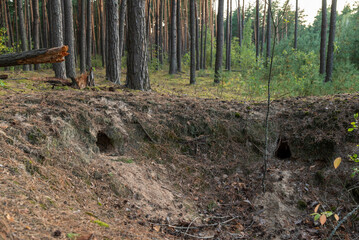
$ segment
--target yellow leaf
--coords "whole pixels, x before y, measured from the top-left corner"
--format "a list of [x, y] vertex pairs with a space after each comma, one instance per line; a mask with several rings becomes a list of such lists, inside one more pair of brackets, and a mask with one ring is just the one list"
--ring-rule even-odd
[[157, 232], [159, 232], [161, 228], [159, 225], [155, 225], [154, 227], [153, 225], [153, 229]]
[[320, 205], [319, 203], [315, 208], [314, 212], [317, 213]]
[[324, 214], [322, 216], [321, 214], [320, 220], [319, 218], [321, 225], [324, 225], [327, 219], [326, 215]]
[[336, 214], [334, 214], [334, 219], [335, 217], [336, 221], [339, 221], [339, 216]]
[[334, 167], [335, 169], [338, 168], [342, 160], [341, 157], [339, 157], [335, 159], [334, 162]]

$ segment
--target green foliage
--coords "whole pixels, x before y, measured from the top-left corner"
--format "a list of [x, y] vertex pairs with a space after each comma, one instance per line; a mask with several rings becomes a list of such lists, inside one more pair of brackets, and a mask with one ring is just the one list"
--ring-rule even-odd
[[92, 222], [98, 224], [99, 226], [109, 228], [109, 224], [106, 223], [99, 220], [92, 220]]
[[8, 41], [8, 36], [6, 35], [7, 31], [5, 28], [0, 28], [0, 54], [4, 54], [14, 52], [14, 49], [12, 47], [8, 47], [7, 45]]

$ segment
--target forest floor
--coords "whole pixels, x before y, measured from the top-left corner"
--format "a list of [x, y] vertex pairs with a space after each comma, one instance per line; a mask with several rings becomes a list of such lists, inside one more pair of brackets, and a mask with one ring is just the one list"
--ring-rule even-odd
[[[332, 215], [322, 227], [311, 215], [317, 205], [321, 204], [318, 212], [333, 211], [342, 219], [359, 201], [358, 177], [350, 178], [354, 163], [349, 161], [347, 155], [357, 152], [358, 133], [347, 131], [354, 114], [359, 112], [359, 94], [354, 94], [274, 100], [271, 106], [269, 140], [270, 157], [266, 174], [266, 193], [262, 191], [264, 142], [266, 103], [254, 102], [192, 97], [160, 91], [140, 92], [119, 88], [102, 80], [96, 87], [79, 91], [52, 82], [48, 83], [36, 78], [51, 76], [47, 70], [34, 73], [10, 73], [10, 78], [0, 90], [0, 239], [76, 239], [80, 240], [99, 239], [324, 239], [336, 225], [336, 221]], [[337, 231], [336, 239], [359, 239], [358, 216], [354, 216]], [[333, 160], [337, 157], [343, 157], [343, 164], [334, 171]], [[98, 80], [104, 79], [103, 72], [98, 72], [96, 76]]]

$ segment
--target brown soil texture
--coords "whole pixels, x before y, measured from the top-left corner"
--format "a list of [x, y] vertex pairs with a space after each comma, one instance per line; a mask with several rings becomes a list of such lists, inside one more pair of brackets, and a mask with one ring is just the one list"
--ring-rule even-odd
[[[358, 178], [351, 178], [350, 174], [355, 164], [349, 161], [347, 155], [357, 151], [358, 134], [346, 132], [355, 113], [359, 111], [359, 95], [340, 95], [324, 97], [298, 98], [273, 101], [271, 105], [269, 140], [269, 159], [264, 194], [262, 188], [266, 104], [191, 98], [158, 94], [111, 90], [117, 92], [101, 91], [53, 91], [25, 94], [16, 94], [0, 97], [0, 239], [282, 239], [324, 239], [337, 223], [332, 216], [323, 227], [310, 216], [317, 204], [321, 203], [320, 212], [331, 210], [343, 218], [355, 205], [359, 199]], [[357, 215], [345, 223], [337, 232], [337, 239], [355, 239], [359, 237]], [[338, 169], [334, 170], [332, 162], [337, 157], [342, 157], [344, 161]]]

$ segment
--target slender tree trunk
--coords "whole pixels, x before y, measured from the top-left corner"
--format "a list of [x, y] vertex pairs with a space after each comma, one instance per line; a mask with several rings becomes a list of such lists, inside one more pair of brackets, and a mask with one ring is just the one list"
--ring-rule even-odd
[[295, 19], [295, 24], [294, 39], [294, 49], [297, 50], [297, 46], [298, 32], [298, 10], [299, 12], [298, 5], [298, 0], [296, 0], [296, 4]]
[[182, 71], [181, 61], [182, 49], [182, 32], [181, 21], [182, 23], [181, 16], [181, 0], [177, 0], [177, 71], [180, 72]]
[[119, 42], [120, 52], [120, 67], [121, 65], [121, 57], [123, 53], [124, 49], [124, 29], [126, 16], [127, 8], [127, 0], [122, 0], [121, 3], [120, 9], [120, 13], [119, 18], [120, 18], [119, 27], [120, 27], [119, 32], [119, 38], [120, 44]]
[[223, 52], [224, 33], [223, 28], [223, 20], [224, 4], [224, 0], [218, 0], [218, 7], [217, 26], [217, 42], [215, 71], [215, 77], [214, 81], [215, 83], [219, 83], [221, 79], [222, 64]]
[[213, 3], [212, 1], [214, 0], [210, 0], [210, 12], [211, 10], [210, 17], [210, 21], [211, 37], [211, 48], [210, 53], [211, 51], [210, 56], [210, 66], [212, 69], [213, 63], [213, 44], [214, 32], [214, 28], [213, 24], [214, 25], [213, 21], [214, 17]]
[[64, 4], [65, 26], [65, 44], [68, 45], [69, 49], [68, 50], [69, 54], [66, 58], [66, 72], [68, 77], [72, 79], [72, 84], [75, 84], [76, 71], [75, 58], [74, 34], [73, 17], [73, 9], [72, 0], [64, 0]]
[[322, 17], [321, 34], [320, 53], [320, 74], [324, 74], [325, 72], [325, 54], [326, 46], [327, 28], [327, 2], [326, 0], [322, 0]]
[[[52, 21], [51, 30], [53, 42], [53, 47], [58, 47], [62, 46], [64, 42], [63, 40], [63, 36], [62, 19], [61, 4], [60, 0], [52, 0], [51, 5], [51, 9]], [[65, 64], [66, 63], [63, 62], [59, 63], [54, 63], [53, 66], [55, 73], [55, 77], [58, 78], [66, 79], [66, 71]]]
[[80, 72], [83, 73], [86, 71], [86, 1], [88, 0], [81, 0], [81, 12], [79, 15], [81, 24], [80, 27]]
[[[22, 51], [28, 51], [28, 46], [27, 42], [25, 25], [24, 20], [23, 7], [22, 0], [17, 0], [17, 8], [18, 12], [20, 33], [21, 41]], [[24, 65], [23, 68], [24, 71], [28, 71], [30, 70], [30, 66], [28, 65]]]
[[200, 27], [201, 31], [200, 40], [200, 69], [203, 69], [203, 45], [204, 35], [203, 37], [204, 31], [204, 10], [203, 12], [204, 1], [200, 1], [202, 2], [202, 6], [200, 3], [200, 9], [199, 14], [201, 21]]
[[163, 26], [163, 0], [160, 0], [160, 5], [159, 22], [160, 22], [159, 29], [159, 62], [162, 66], [163, 62], [163, 31], [162, 32]]
[[241, 48], [242, 44], [242, 25], [241, 21], [242, 21], [241, 13], [241, 9], [240, 0], [238, 0], [238, 14], [237, 12], [238, 16], [238, 31], [239, 45]]
[[329, 35], [328, 44], [327, 60], [326, 69], [326, 73], [325, 82], [333, 81], [332, 80], [333, 65], [334, 59], [334, 44], [335, 38], [336, 20], [336, 16], [337, 0], [332, 0], [331, 12], [330, 23]]
[[[34, 21], [34, 29], [33, 33], [34, 43], [34, 49], [39, 49], [40, 47], [40, 25], [39, 8], [39, 4], [38, 0], [33, 0]], [[35, 65], [35, 70], [39, 70], [40, 65], [38, 64]]]
[[265, 32], [265, 28], [266, 14], [266, 7], [267, 7], [266, 5], [267, 1], [265, 1], [264, 10], [263, 18], [262, 27], [262, 32], [261, 47], [261, 56], [263, 56], [264, 47], [265, 37], [266, 36]]
[[196, 45], [196, 70], [200, 70], [200, 41], [199, 37], [200, 39], [199, 28], [199, 23], [198, 19], [199, 17], [197, 3], [196, 1], [195, 7], [195, 11], [196, 17], [195, 15], [196, 21], [196, 40], [197, 38]]
[[172, 0], [171, 11], [171, 49], [170, 62], [170, 66], [169, 73], [172, 74], [176, 74], [178, 69], [177, 62], [177, 42], [176, 17], [177, 7], [176, 0]]
[[[106, 0], [106, 4], [107, 14], [106, 18], [107, 40], [107, 48], [108, 46], [107, 55], [106, 76], [108, 80], [117, 84], [120, 84], [121, 73], [120, 68], [120, 58], [119, 35], [119, 7], [118, 0]], [[131, 0], [128, 1], [131, 2]]]
[[197, 42], [196, 35], [196, 29], [195, 24], [196, 26], [195, 11], [195, 0], [190, 0], [190, 52], [191, 56], [190, 63], [190, 84], [195, 84], [196, 82], [196, 77], [195, 73], [196, 69], [196, 40]]
[[103, 67], [105, 67], [107, 63], [106, 62], [107, 57], [106, 52], [106, 22], [104, 8], [104, 0], [100, 0], [100, 11], [101, 15], [100, 17], [101, 21], [100, 26], [101, 24], [101, 39], [102, 63]]
[[206, 61], [207, 53], [206, 55], [207, 49], [207, 29], [208, 23], [207, 25], [208, 13], [208, 2], [209, 1], [205, 0], [204, 13], [204, 23], [205, 27], [204, 36], [204, 48], [203, 52], [204, 50], [203, 57], [203, 69], [206, 69]]
[[43, 47], [46, 48], [48, 47], [48, 30], [48, 22], [47, 13], [46, 0], [43, 0], [42, 3], [42, 19], [43, 29], [42, 27], [43, 33]]
[[256, 0], [256, 29], [255, 27], [256, 33], [256, 43], [255, 41], [256, 47], [256, 61], [258, 61], [259, 55], [259, 50], [260, 52], [259, 45], [259, 28], [260, 30], [259, 23], [259, 0]]
[[229, 17], [230, 7], [230, 2], [231, 1], [227, 0], [227, 10], [226, 27], [226, 60], [225, 64], [227, 65], [225, 67], [228, 71], [229, 69], [229, 40], [230, 42], [229, 37], [229, 33], [230, 29], [229, 31], [230, 25]]
[[231, 48], [232, 32], [232, 0], [230, 0], [230, 6], [229, 23], [229, 36], [228, 53], [228, 70], [231, 71]]
[[272, 19], [271, 14], [271, 0], [268, 0], [268, 7], [267, 24], [267, 31], [266, 36], [267, 34], [266, 40], [267, 38], [266, 55], [266, 61], [265, 65], [267, 66], [268, 60], [271, 56], [271, 23]]
[[[128, 6], [128, 22], [132, 24], [128, 24], [128, 37], [127, 44], [128, 48], [127, 71], [127, 87], [134, 89], [145, 91], [150, 90], [150, 85], [148, 69], [148, 56], [146, 36], [145, 31], [146, 31], [145, 14], [145, 0], [139, 0], [135, 1], [131, 0], [128, 0], [127, 4]], [[176, 8], [176, 5], [172, 6]]]
[[92, 54], [92, 15], [92, 5], [91, 0], [86, 0], [87, 2], [87, 33], [86, 38], [87, 36], [87, 41], [86, 48], [87, 46], [86, 57], [86, 70], [89, 71], [92, 66], [91, 62]]

